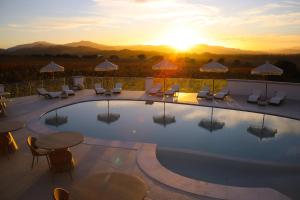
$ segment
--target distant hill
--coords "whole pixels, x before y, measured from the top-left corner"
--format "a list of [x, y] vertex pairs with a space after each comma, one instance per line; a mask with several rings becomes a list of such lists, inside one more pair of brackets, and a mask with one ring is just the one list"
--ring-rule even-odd
[[35, 48], [42, 48], [54, 46], [56, 45], [54, 44], [42, 41], [39, 41], [37, 42], [26, 44], [19, 45], [6, 49], [7, 52], [12, 52], [16, 51], [20, 49]]
[[[165, 45], [133, 45], [113, 46], [100, 44], [89, 41], [83, 41], [75, 42], [59, 45], [42, 41], [34, 42], [34, 43], [18, 45], [4, 50], [0, 50], [0, 54], [17, 55], [42, 55], [46, 54], [55, 55], [66, 54], [79, 55], [83, 55], [98, 54], [104, 51], [119, 51], [124, 50], [141, 52], [164, 53], [172, 53], [177, 52], [169, 46]], [[237, 49], [233, 48], [229, 48], [221, 46], [212, 46], [204, 44], [199, 44], [190, 49], [189, 53], [203, 54], [203, 53], [231, 55], [238, 54], [263, 54], [267, 53], [286, 54], [295, 54], [300, 53], [300, 47], [298, 48], [284, 49], [272, 52], [253, 51]]]
[[99, 54], [100, 52], [99, 50], [94, 48], [88, 47], [69, 47], [61, 45], [54, 45], [48, 46], [38, 45], [40, 46], [35, 46], [18, 48], [11, 50], [7, 50], [3, 52], [2, 53], [2, 54], [15, 55], [61, 55], [65, 54], [76, 55], [84, 55]]
[[300, 47], [292, 47], [294, 48], [285, 49], [275, 50], [274, 53], [279, 54], [299, 54], [300, 52]]

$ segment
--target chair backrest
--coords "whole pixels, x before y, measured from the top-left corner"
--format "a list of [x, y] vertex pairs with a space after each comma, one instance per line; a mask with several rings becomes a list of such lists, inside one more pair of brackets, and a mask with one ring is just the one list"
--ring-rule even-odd
[[35, 144], [36, 140], [36, 138], [31, 136], [28, 136], [27, 140], [27, 144], [32, 154], [32, 155], [36, 155], [37, 153], [36, 152], [36, 148], [37, 148]]
[[202, 88], [202, 91], [210, 91], [210, 87], [206, 85]]
[[116, 83], [115, 88], [120, 88], [121, 90], [122, 86], [122, 83]]
[[222, 88], [221, 92], [225, 94], [228, 94], [229, 93], [229, 89], [227, 87], [223, 87], [225, 88]]
[[51, 169], [55, 172], [65, 171], [69, 171], [69, 170], [73, 169], [74, 166], [72, 154], [70, 151], [60, 150], [56, 151], [54, 151], [50, 152], [49, 157], [51, 165]]
[[41, 95], [45, 95], [49, 93], [48, 92], [45, 88], [37, 88], [37, 92]]
[[95, 83], [94, 86], [97, 90], [97, 88], [102, 88], [102, 87], [101, 83]]
[[0, 93], [1, 93], [5, 92], [4, 87], [4, 85], [2, 84], [0, 84]]
[[179, 86], [180, 85], [176, 84], [172, 86], [172, 90], [176, 92], [179, 92]]
[[162, 85], [163, 84], [159, 83], [154, 86], [156, 89], [162, 89]]
[[63, 85], [62, 88], [62, 90], [69, 90], [69, 86], [67, 85]]
[[72, 77], [73, 79], [73, 84], [76, 85], [84, 85], [84, 77], [80, 76], [76, 76]]
[[53, 191], [53, 200], [68, 200], [69, 198], [69, 192], [66, 190], [62, 188], [55, 188]]
[[286, 93], [285, 93], [281, 91], [277, 91], [276, 93], [276, 97], [281, 98], [282, 98], [282, 99], [286, 97]]

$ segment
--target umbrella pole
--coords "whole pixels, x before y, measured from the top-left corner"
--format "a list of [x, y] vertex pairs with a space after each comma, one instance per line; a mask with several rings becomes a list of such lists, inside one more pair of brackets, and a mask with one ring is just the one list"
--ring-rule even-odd
[[213, 107], [211, 107], [211, 124], [210, 129], [212, 133], [213, 118]]
[[268, 97], [268, 92], [267, 81], [266, 83], [266, 101]]
[[213, 96], [214, 94], [214, 78], [213, 80]]

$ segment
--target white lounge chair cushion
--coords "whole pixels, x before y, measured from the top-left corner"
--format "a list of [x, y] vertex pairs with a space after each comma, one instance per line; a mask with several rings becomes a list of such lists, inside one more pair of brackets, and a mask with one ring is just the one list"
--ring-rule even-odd
[[223, 88], [221, 91], [216, 94], [215, 93], [215, 98], [220, 99], [224, 99], [229, 93], [229, 89], [227, 88]]
[[51, 98], [55, 98], [60, 97], [60, 94], [61, 96], [62, 92], [48, 92], [48, 94]]
[[122, 89], [122, 84], [121, 83], [117, 83], [115, 87], [115, 88], [112, 89], [112, 92], [115, 93], [121, 93]]
[[161, 84], [158, 84], [156, 85], [152, 88], [149, 90], [150, 95], [151, 94], [155, 94], [159, 92], [160, 90], [161, 92], [162, 86]]
[[248, 98], [248, 102], [256, 103], [261, 97], [261, 91], [259, 90], [253, 90], [253, 92]]
[[284, 92], [277, 92], [275, 96], [270, 99], [269, 102], [272, 104], [279, 104], [285, 99], [286, 95]]
[[62, 88], [62, 90], [65, 94], [70, 95], [75, 95], [75, 92], [73, 90], [69, 89], [69, 86], [67, 85], [63, 85]]
[[103, 88], [95, 88], [96, 95], [97, 94], [102, 94], [106, 92], [107, 91]]

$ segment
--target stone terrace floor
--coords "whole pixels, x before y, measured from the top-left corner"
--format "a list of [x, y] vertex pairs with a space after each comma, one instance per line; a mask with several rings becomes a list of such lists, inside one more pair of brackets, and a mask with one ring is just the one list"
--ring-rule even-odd
[[[68, 174], [56, 174], [53, 176], [49, 171], [45, 158], [41, 158], [38, 164], [31, 171], [31, 162], [32, 156], [26, 144], [26, 139], [28, 135], [40, 136], [40, 132], [33, 132], [28, 127], [13, 133], [14, 137], [19, 145], [19, 150], [15, 153], [8, 156], [0, 156], [0, 200], [15, 200], [13, 199], [30, 200], [51, 199], [52, 189], [55, 187], [62, 187], [72, 191], [72, 187], [85, 178], [101, 172], [114, 171], [118, 171], [138, 175], [147, 183], [149, 188], [148, 197], [153, 200], [162, 200], [209, 199], [211, 198], [197, 196], [173, 189], [157, 182], [143, 173], [137, 164], [137, 148], [116, 148], [111, 146], [95, 145], [84, 143], [72, 148], [71, 150], [76, 160], [76, 166], [73, 175], [73, 180], [71, 180]], [[29, 124], [38, 118], [43, 113], [55, 108], [75, 102], [110, 98], [113, 99], [127, 99], [150, 100], [160, 101], [163, 98], [145, 95], [144, 91], [124, 91], [119, 95], [113, 95], [112, 97], [96, 96], [93, 90], [84, 90], [76, 92], [76, 96], [65, 99], [55, 99], [47, 100], [42, 97], [34, 96], [23, 97], [11, 99], [8, 105], [7, 112], [7, 117], [0, 118], [0, 123], [4, 123], [7, 120], [21, 120]], [[238, 96], [230, 97], [224, 101], [219, 101], [197, 100], [195, 93], [180, 93], [178, 98], [166, 98], [168, 102], [184, 103], [208, 106], [213, 106], [233, 109], [244, 110], [280, 115], [300, 119], [300, 101], [286, 100], [282, 106], [269, 106], [263, 107], [245, 102], [248, 97], [242, 96]]]

